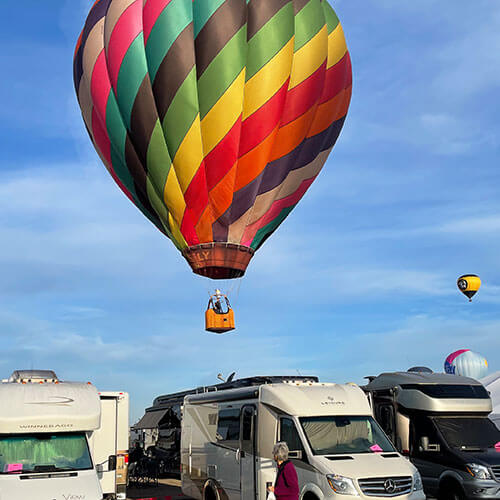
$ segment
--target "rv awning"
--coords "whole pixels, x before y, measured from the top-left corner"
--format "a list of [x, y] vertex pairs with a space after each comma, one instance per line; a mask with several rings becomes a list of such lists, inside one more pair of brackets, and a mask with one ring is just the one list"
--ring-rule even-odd
[[167, 409], [161, 409], [163, 410], [151, 411], [145, 413], [145, 414], [138, 423], [134, 425], [134, 429], [149, 429], [156, 428], [161, 420], [169, 410]]

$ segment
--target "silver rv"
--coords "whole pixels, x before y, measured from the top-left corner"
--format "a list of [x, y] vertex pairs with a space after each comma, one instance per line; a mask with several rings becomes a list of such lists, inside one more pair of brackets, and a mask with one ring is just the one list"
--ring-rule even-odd
[[370, 381], [363, 389], [371, 396], [376, 419], [400, 452], [408, 457], [421, 473], [426, 494], [446, 499], [460, 500], [465, 498], [482, 499], [500, 499], [500, 431], [488, 417], [492, 410], [490, 395], [481, 383], [473, 379], [460, 376], [431, 373], [396, 372], [382, 374], [376, 377], [369, 377]]

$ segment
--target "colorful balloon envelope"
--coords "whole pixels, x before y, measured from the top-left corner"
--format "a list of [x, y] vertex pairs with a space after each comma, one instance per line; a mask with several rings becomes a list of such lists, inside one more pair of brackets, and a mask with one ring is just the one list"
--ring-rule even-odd
[[196, 273], [216, 279], [241, 277], [254, 253], [290, 213], [318, 175], [339, 135], [347, 113], [351, 94], [352, 70], [342, 28], [334, 11], [326, 0], [98, 0], [91, 9], [76, 48], [74, 63], [74, 79], [79, 102], [90, 137], [104, 164], [120, 188], [156, 227], [173, 241]]
[[481, 285], [481, 281], [479, 276], [472, 274], [467, 274], [459, 277], [457, 281], [457, 286], [462, 293], [469, 298], [469, 301], [472, 301], [472, 297], [476, 294], [479, 289]]
[[470, 377], [476, 379], [480, 379], [486, 376], [488, 369], [488, 365], [487, 361], [483, 356], [468, 349], [461, 349], [451, 354], [446, 358], [444, 367], [445, 369], [445, 373]]

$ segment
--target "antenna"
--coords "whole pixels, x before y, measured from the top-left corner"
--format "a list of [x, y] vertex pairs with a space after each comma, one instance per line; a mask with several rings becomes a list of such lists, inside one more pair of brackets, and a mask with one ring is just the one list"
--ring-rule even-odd
[[232, 372], [229, 376], [227, 380], [227, 382], [232, 382], [236, 374], [236, 372]]

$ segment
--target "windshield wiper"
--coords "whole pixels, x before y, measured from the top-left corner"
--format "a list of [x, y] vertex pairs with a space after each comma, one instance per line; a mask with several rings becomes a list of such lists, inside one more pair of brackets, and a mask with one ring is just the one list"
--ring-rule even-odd
[[64, 468], [58, 467], [54, 465], [36, 465], [33, 472], [51, 472], [64, 471], [73, 470], [70, 468]]

